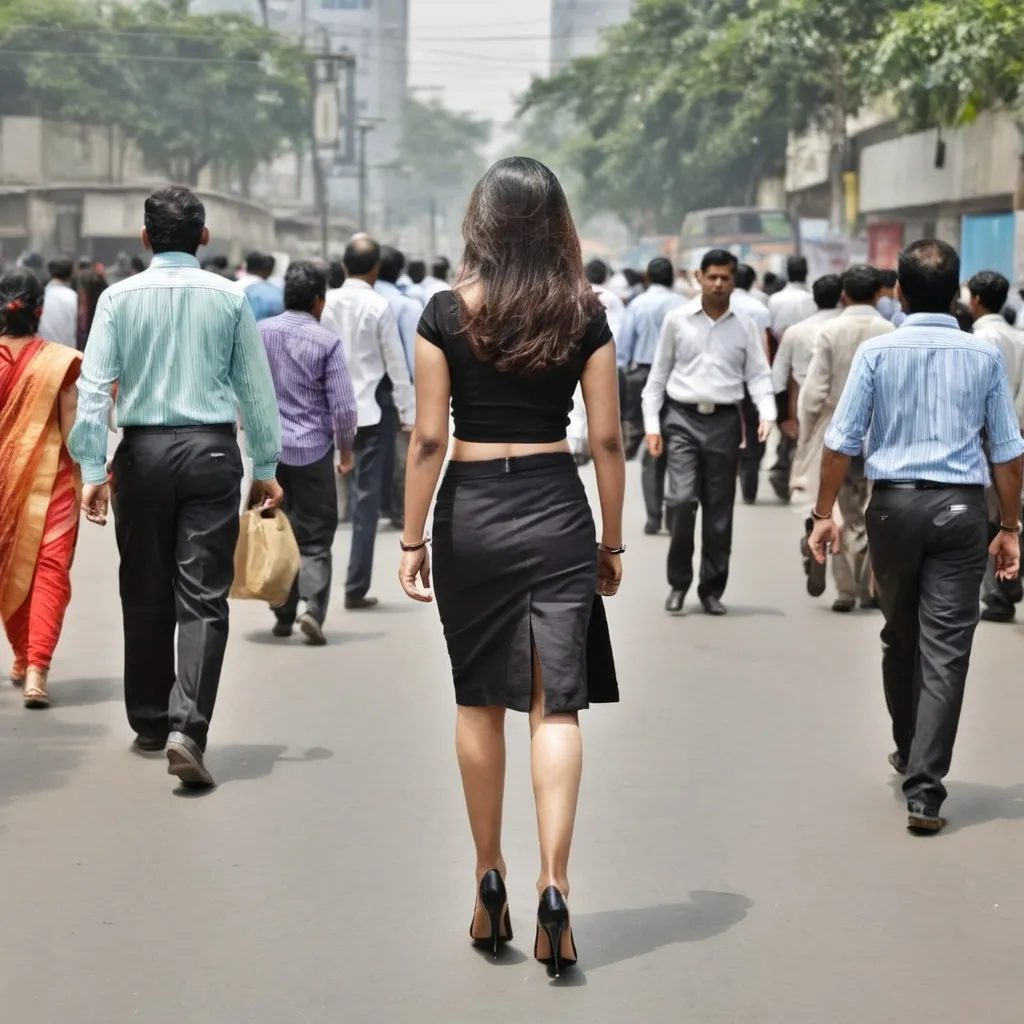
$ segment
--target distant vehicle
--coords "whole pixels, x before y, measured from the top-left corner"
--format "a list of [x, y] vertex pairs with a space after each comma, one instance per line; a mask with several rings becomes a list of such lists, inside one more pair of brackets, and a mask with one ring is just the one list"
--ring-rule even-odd
[[794, 224], [786, 211], [743, 207], [732, 207], [693, 211], [684, 218], [678, 245], [677, 259], [679, 267], [691, 270], [699, 269], [701, 260], [709, 249], [722, 248], [734, 254], [739, 261], [751, 265], [760, 276], [769, 271], [781, 274], [785, 272], [786, 258], [799, 253], [799, 234]]

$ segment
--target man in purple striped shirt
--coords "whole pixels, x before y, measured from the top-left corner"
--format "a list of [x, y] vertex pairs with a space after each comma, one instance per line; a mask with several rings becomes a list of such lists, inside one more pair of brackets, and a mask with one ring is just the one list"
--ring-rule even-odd
[[[331, 550], [338, 523], [334, 454], [338, 452], [337, 471], [347, 473], [353, 466], [351, 449], [357, 426], [357, 409], [354, 391], [341, 340], [318, 322], [325, 306], [326, 272], [307, 260], [290, 264], [285, 279], [285, 313], [258, 323], [267, 353], [280, 409], [282, 429], [282, 455], [277, 476], [285, 494], [282, 506], [292, 526], [301, 552], [301, 570], [287, 602], [274, 610], [277, 620], [272, 633], [279, 637], [291, 636], [296, 621], [310, 644], [322, 645], [326, 642], [323, 627], [330, 595], [332, 572]], [[297, 618], [300, 599], [306, 602], [305, 612]]]

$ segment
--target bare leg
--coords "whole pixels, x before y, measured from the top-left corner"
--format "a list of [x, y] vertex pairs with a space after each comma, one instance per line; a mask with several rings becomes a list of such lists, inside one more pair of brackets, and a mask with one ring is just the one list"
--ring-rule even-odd
[[[507, 868], [501, 852], [501, 833], [506, 755], [504, 729], [505, 709], [501, 707], [459, 707], [457, 715], [456, 748], [473, 839], [476, 850], [476, 876], [477, 886], [486, 872], [496, 867], [504, 878]], [[490, 933], [487, 914], [477, 905], [472, 934], [485, 939]]]
[[[541, 860], [541, 870], [538, 882], [538, 893], [553, 885], [567, 898], [569, 894], [568, 865], [582, 769], [582, 744], [578, 718], [575, 713], [544, 716], [544, 695], [541, 666], [534, 650], [533, 673], [533, 693], [530, 715], [532, 776], [537, 813]], [[568, 960], [572, 955], [571, 933], [567, 932], [563, 939], [563, 954]], [[543, 959], [547, 954], [547, 936], [541, 931], [538, 954]]]

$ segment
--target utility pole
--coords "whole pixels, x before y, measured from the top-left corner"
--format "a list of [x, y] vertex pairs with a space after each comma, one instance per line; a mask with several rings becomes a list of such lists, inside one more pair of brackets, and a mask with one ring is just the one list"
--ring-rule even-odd
[[368, 135], [382, 119], [366, 118], [360, 120], [356, 126], [358, 137], [357, 170], [358, 190], [358, 230], [363, 233], [368, 231]]

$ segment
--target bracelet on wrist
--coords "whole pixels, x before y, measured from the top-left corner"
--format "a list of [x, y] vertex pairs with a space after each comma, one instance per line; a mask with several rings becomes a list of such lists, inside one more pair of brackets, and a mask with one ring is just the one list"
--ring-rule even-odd
[[613, 547], [602, 543], [597, 543], [598, 550], [603, 553], [613, 555], [621, 555], [625, 553], [626, 549], [624, 545], [621, 545], [617, 547]]
[[1021, 524], [1018, 522], [1017, 524], [1011, 525], [1000, 523], [999, 528], [1001, 532], [1016, 534], [1021, 534]]
[[817, 522], [827, 521], [833, 518], [832, 512], [825, 514], [820, 513], [814, 508], [812, 508], [811, 513], [812, 519]]
[[403, 540], [399, 540], [401, 550], [404, 552], [414, 552], [424, 549], [430, 542], [430, 537], [425, 537], [420, 542], [412, 544], [406, 544]]

